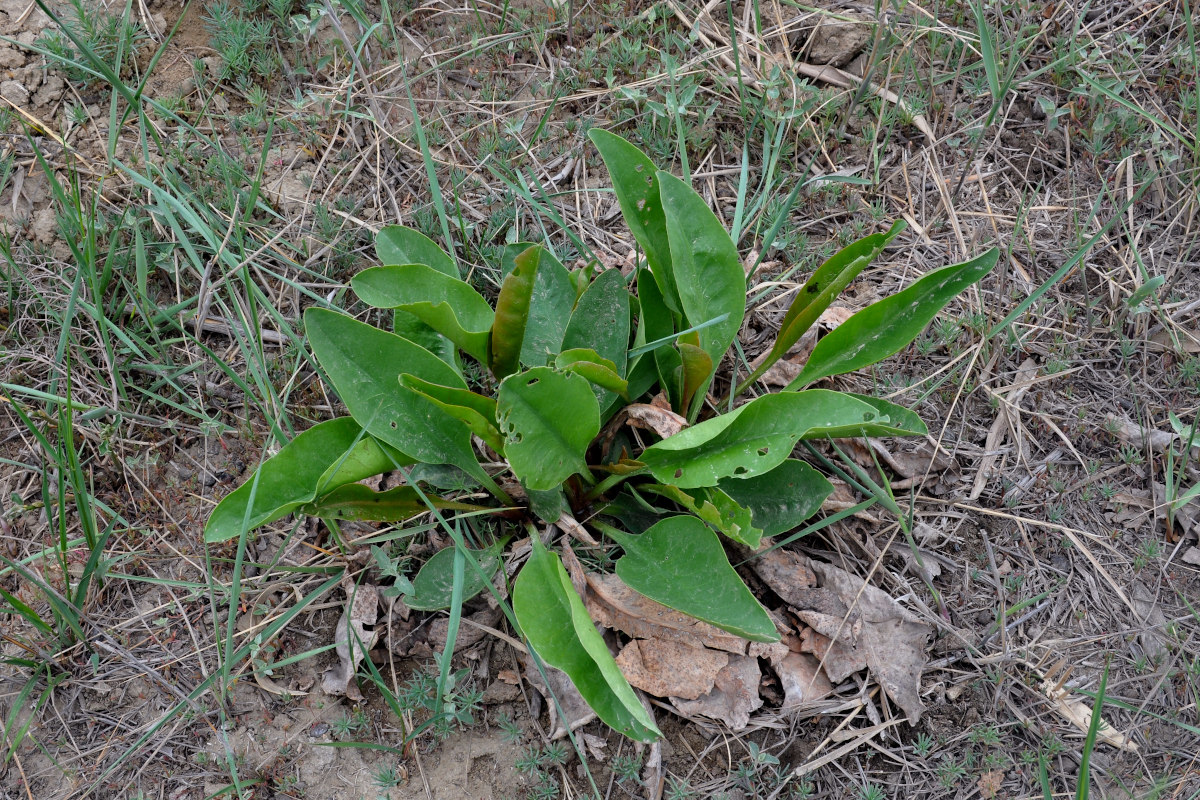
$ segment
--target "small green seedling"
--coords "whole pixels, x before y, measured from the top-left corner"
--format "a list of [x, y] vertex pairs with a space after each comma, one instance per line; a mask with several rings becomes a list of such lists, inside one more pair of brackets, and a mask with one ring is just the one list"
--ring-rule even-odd
[[[320, 424], [297, 436], [213, 511], [205, 539], [219, 543], [292, 512], [323, 518], [403, 522], [425, 512], [498, 515], [500, 534], [455, 574], [455, 557], [430, 558], [410, 584], [397, 581], [410, 608], [443, 608], [483, 590], [502, 562], [506, 526], [531, 528], [532, 516], [553, 523], [569, 514], [609, 537], [623, 550], [614, 571], [629, 587], [672, 608], [755, 642], [779, 639], [773, 622], [730, 564], [721, 538], [755, 549], [763, 536], [791, 531], [819, 509], [832, 485], [809, 464], [790, 456], [799, 441], [842, 437], [922, 435], [927, 429], [915, 412], [880, 399], [807, 386], [878, 362], [908, 346], [952, 298], [993, 269], [998, 251], [931, 272], [902, 291], [861, 310], [819, 341], [798, 377], [784, 390], [737, 403], [738, 398], [794, 345], [845, 287], [904, 230], [902, 223], [851, 244], [828, 259], [800, 289], [764, 362], [740, 383], [717, 374], [734, 344], [746, 313], [746, 277], [734, 242], [700, 195], [615, 134], [597, 130], [589, 134], [608, 168], [624, 218], [645, 259], [628, 279], [617, 270], [569, 272], [543, 245], [514, 243], [501, 256], [502, 285], [493, 305], [464, 280], [453, 257], [415, 230], [394, 226], [379, 233], [375, 248], [382, 265], [358, 273], [350, 286], [363, 303], [393, 312], [393, 330], [380, 329], [333, 310], [313, 307], [304, 314], [309, 346], [350, 415]], [[615, 663], [556, 552], [534, 535], [529, 556], [511, 590], [512, 608], [521, 633], [544, 662], [565, 672], [604, 723], [636, 740], [654, 740], [660, 733]], [[441, 496], [415, 478], [442, 469], [449, 464], [483, 489], [467, 503]], [[627, 422], [661, 396], [677, 429], [631, 434]], [[415, 465], [408, 485], [377, 493], [357, 482], [383, 472]], [[482, 368], [463, 369], [464, 357]]]

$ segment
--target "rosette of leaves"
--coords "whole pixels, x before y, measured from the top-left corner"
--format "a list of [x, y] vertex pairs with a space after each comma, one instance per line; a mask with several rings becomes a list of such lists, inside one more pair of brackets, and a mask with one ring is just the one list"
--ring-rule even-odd
[[[415, 230], [390, 226], [375, 241], [381, 265], [356, 274], [350, 287], [364, 304], [394, 311], [388, 331], [334, 310], [310, 307], [303, 320], [312, 352], [350, 415], [316, 425], [293, 439], [213, 510], [205, 539], [222, 542], [293, 512], [322, 518], [402, 522], [434, 509], [442, 515], [495, 513], [554, 522], [566, 513], [591, 522], [623, 551], [614, 569], [630, 587], [663, 604], [753, 641], [777, 640], [774, 623], [729, 563], [722, 537], [754, 549], [763, 535], [791, 531], [817, 511], [832, 487], [812, 466], [791, 456], [801, 439], [925, 434], [926, 428], [914, 412], [881, 399], [810, 386], [820, 380], [871, 365], [905, 348], [955, 295], [984, 276], [998, 260], [994, 249], [972, 260], [933, 271], [896, 294], [865, 307], [819, 341], [798, 377], [783, 390], [739, 402], [746, 390], [796, 343], [844, 288], [903, 230], [903, 223], [855, 242], [826, 260], [797, 292], [770, 352], [755, 372], [713, 399], [710, 390], [744, 320], [747, 282], [734, 242], [700, 195], [615, 134], [596, 130], [590, 135], [609, 171], [620, 208], [643, 257], [629, 278], [616, 271], [568, 271], [550, 251], [535, 243], [512, 244], [503, 252], [500, 291], [491, 303], [463, 279], [453, 258]], [[565, 672], [604, 722], [634, 739], [653, 739], [658, 732], [598, 635], [557, 554], [532, 536], [532, 551], [511, 589], [512, 609], [521, 633], [544, 662]], [[448, 608], [453, 597], [452, 558], [433, 558], [405, 588], [414, 608]], [[636, 437], [616, 423], [623, 408], [665, 397], [683, 428], [660, 439], [642, 430]], [[504, 538], [468, 551], [472, 568], [457, 574], [460, 597], [483, 591], [501, 562]], [[484, 489], [466, 502], [435, 492], [448, 470]], [[376, 493], [359, 482], [389, 470], [409, 467], [406, 485]], [[464, 358], [483, 369], [463, 371]], [[470, 384], [464, 374], [484, 375]]]

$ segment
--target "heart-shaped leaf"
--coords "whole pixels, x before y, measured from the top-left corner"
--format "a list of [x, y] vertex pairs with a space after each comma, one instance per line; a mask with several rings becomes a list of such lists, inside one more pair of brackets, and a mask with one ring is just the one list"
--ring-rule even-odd
[[354, 275], [351, 286], [362, 301], [374, 307], [397, 309], [408, 312], [445, 337], [481, 363], [487, 363], [489, 335], [494, 321], [494, 312], [485, 299], [468, 284], [425, 265], [411, 264], [369, 268]]
[[561, 373], [547, 367], [538, 367], [509, 377], [501, 384], [498, 394], [497, 414], [499, 426], [505, 437], [505, 455], [514, 473], [531, 489], [542, 491], [556, 488], [571, 475], [586, 469], [585, 452], [600, 429], [598, 404], [588, 382], [577, 375]]
[[570, 679], [583, 698], [603, 722], [628, 737], [640, 741], [653, 741], [662, 735], [617, 666], [604, 640], [595, 627], [582, 601], [574, 589], [559, 559], [542, 545], [538, 537], [534, 535], [532, 553], [516, 582], [512, 592], [513, 611], [523, 634], [534, 652], [547, 664], [564, 672]]
[[633, 536], [602, 525], [602, 531], [620, 544], [625, 553], [616, 563], [616, 574], [629, 586], [645, 596], [671, 608], [753, 641], [774, 642], [780, 638], [773, 621], [730, 564], [716, 534], [696, 517], [674, 516], [660, 521], [641, 534]]
[[[278, 519], [316, 498], [320, 493], [413, 463], [413, 459], [363, 433], [359, 425], [352, 418], [340, 418], [321, 423], [299, 434], [276, 454], [262, 463], [257, 470], [258, 482], [255, 487], [253, 477], [222, 500], [210, 516], [205, 529], [205, 541], [224, 542], [241, 534], [244, 522], [249, 530]], [[248, 517], [246, 512], [253, 489], [254, 502]]]
[[498, 381], [517, 371], [528, 324], [532, 296], [539, 267], [542, 247], [534, 245], [518, 255], [514, 261], [514, 268], [503, 280], [497, 301], [491, 336], [489, 366]]
[[969, 286], [983, 278], [997, 263], [999, 251], [994, 248], [974, 259], [931, 272], [900, 292], [866, 307], [841, 324], [818, 342], [800, 375], [788, 385], [787, 389], [797, 389], [825, 377], [850, 372], [878, 362], [898, 352], [912, 342], [950, 300]]
[[[450, 607], [453, 590], [453, 569], [456, 547], [451, 546], [439, 550], [424, 564], [412, 580], [413, 592], [403, 598], [405, 603], [411, 609], [425, 611], [443, 610]], [[499, 568], [502, 562], [500, 554], [506, 540], [501, 540], [482, 550], [466, 550], [467, 555], [480, 566], [478, 571], [469, 567], [463, 570], [462, 601], [469, 600], [487, 588], [488, 582], [484, 577], [491, 578]]]
[[751, 512], [754, 526], [760, 528], [766, 536], [776, 536], [794, 529], [818, 511], [833, 489], [828, 480], [807, 463], [796, 459], [788, 459], [769, 472], [750, 478], [724, 478], [718, 485], [728, 495]]

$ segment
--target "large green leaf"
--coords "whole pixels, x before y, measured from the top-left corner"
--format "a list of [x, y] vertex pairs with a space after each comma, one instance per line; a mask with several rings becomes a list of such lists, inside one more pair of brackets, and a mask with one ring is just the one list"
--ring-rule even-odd
[[[641, 270], [637, 277], [639, 312], [639, 338], [643, 338], [647, 343], [668, 339], [676, 332], [675, 321], [653, 276], [647, 270]], [[653, 358], [660, 384], [677, 413], [686, 414], [687, 409], [682, 407], [682, 365], [680, 353], [669, 344], [658, 347], [646, 355]]]
[[766, 536], [775, 536], [792, 530], [814, 514], [834, 489], [828, 480], [806, 462], [789, 458], [772, 470], [761, 475], [745, 479], [729, 477], [721, 480], [718, 487], [740, 504], [750, 509], [754, 525], [760, 528]]
[[[624, 377], [627, 364], [630, 330], [630, 297], [620, 272], [614, 269], [602, 272], [595, 278], [577, 302], [562, 341], [562, 350], [590, 349], [614, 364], [619, 377]], [[611, 400], [612, 394], [597, 386], [596, 394], [602, 409]]]
[[[530, 302], [528, 320], [519, 360], [526, 366], [546, 366], [561, 349], [563, 336], [571, 316], [577, 295], [567, 270], [553, 254], [543, 248]], [[508, 244], [502, 252], [501, 266], [502, 275], [506, 277], [514, 269], [516, 257], [534, 245], [530, 243]]]
[[493, 310], [479, 293], [467, 283], [424, 265], [411, 264], [369, 268], [352, 277], [352, 288], [362, 301], [374, 307], [397, 309], [408, 312], [445, 337], [481, 363], [487, 363], [489, 335], [494, 321]]
[[640, 457], [658, 481], [686, 488], [716, 485], [720, 479], [731, 476], [749, 478], [772, 470], [790, 456], [793, 446], [805, 435], [815, 431], [832, 431], [840, 435], [852, 430], [855, 435], [878, 435], [889, 432], [875, 407], [849, 395], [826, 390], [811, 390], [767, 395], [757, 398], [727, 414], [710, 419], [686, 429], [647, 448]]
[[[424, 564], [412, 580], [413, 592], [404, 596], [404, 602], [411, 609], [429, 611], [450, 608], [453, 589], [453, 565], [456, 547], [450, 546], [438, 551]], [[482, 592], [488, 585], [479, 572], [490, 578], [498, 570], [502, 562], [500, 555], [504, 543], [503, 539], [482, 550], [467, 550], [467, 555], [478, 563], [480, 570], [468, 568], [463, 570], [463, 582], [462, 601], [466, 601]]]
[[522, 632], [530, 646], [545, 663], [564, 672], [570, 679], [583, 698], [605, 724], [628, 737], [640, 741], [652, 741], [662, 735], [615, 663], [602, 636], [596, 629], [557, 556], [549, 552], [534, 535], [532, 554], [517, 580], [512, 592], [513, 610]]
[[424, 498], [411, 486], [406, 485], [379, 492], [359, 483], [352, 483], [340, 487], [301, 507], [304, 514], [321, 518], [366, 521], [400, 522], [430, 510], [430, 507], [440, 510], [459, 511], [480, 511], [487, 507], [446, 500], [436, 495], [425, 493]]
[[457, 279], [461, 276], [453, 259], [433, 241], [416, 230], [402, 226], [386, 226], [376, 235], [375, 248], [378, 259], [384, 265], [424, 264], [442, 273]]
[[635, 239], [644, 251], [647, 262], [667, 307], [676, 312], [682, 311], [671, 268], [671, 247], [661, 198], [657, 169], [651, 160], [635, 146], [617, 135], [600, 129], [591, 129], [589, 137], [600, 153], [610, 174], [623, 216]]
[[403, 338], [329, 310], [310, 308], [305, 312], [305, 325], [313, 352], [351, 414], [367, 431], [413, 458], [424, 462], [453, 464], [487, 483], [489, 479], [479, 466], [471, 449], [470, 434], [466, 427], [444, 413], [428, 399], [400, 385], [398, 379], [401, 372], [409, 373], [435, 384], [465, 389], [465, 382], [450, 366], [422, 348]]
[[534, 245], [515, 257], [514, 268], [503, 280], [497, 301], [491, 337], [488, 365], [497, 379], [501, 380], [517, 371], [529, 320], [531, 301], [539, 268], [542, 247]]
[[598, 404], [588, 381], [576, 375], [557, 372], [549, 367], [537, 367], [509, 377], [502, 382], [498, 394], [497, 414], [499, 426], [505, 437], [505, 455], [514, 473], [531, 489], [542, 491], [556, 488], [571, 475], [586, 469], [585, 452], [600, 429]]
[[615, 570], [618, 576], [634, 590], [662, 604], [752, 641], [773, 642], [780, 638], [773, 621], [730, 564], [716, 534], [696, 517], [674, 516], [661, 521], [636, 537], [602, 525], [602, 530], [620, 544], [625, 553], [617, 562]]
[[755, 525], [751, 511], [718, 487], [698, 487], [686, 490], [673, 486], [658, 484], [652, 484], [639, 487], [642, 491], [654, 493], [674, 501], [733, 540], [754, 549], [760, 545], [763, 530]]
[[478, 436], [499, 454], [503, 455], [503, 439], [496, 425], [496, 400], [464, 389], [436, 385], [405, 373], [400, 376], [400, 383], [407, 388], [418, 393], [427, 398], [447, 414], [461, 422], [474, 434]]
[[740, 388], [750, 385], [762, 375], [791, 348], [829, 306], [832, 301], [851, 283], [906, 226], [905, 221], [898, 221], [885, 233], [870, 235], [852, 243], [841, 249], [820, 266], [799, 290], [781, 324], [779, 333], [771, 350], [766, 358]]
[[999, 251], [994, 248], [974, 259], [931, 272], [900, 292], [866, 307], [841, 324], [818, 342], [799, 376], [788, 385], [787, 389], [799, 388], [823, 378], [856, 370], [875, 363], [896, 353], [911, 343], [952, 298], [969, 286], [983, 278], [997, 263]]
[[[690, 186], [666, 172], [657, 173], [671, 251], [671, 267], [683, 312], [690, 325], [698, 325], [725, 315], [725, 320], [700, 330], [700, 345], [710, 356], [714, 366], [720, 362], [739, 331], [745, 312], [745, 277], [736, 248], [723, 226], [704, 201]], [[707, 379], [701, 390], [707, 387]]]
[[[209, 542], [225, 541], [241, 534], [244, 521], [252, 529], [280, 518], [313, 500], [322, 492], [413, 463], [413, 459], [363, 433], [360, 427], [352, 418], [341, 418], [321, 423], [298, 435], [278, 452], [259, 466], [257, 487], [253, 487], [254, 477], [222, 499], [210, 516], [205, 529], [205, 540]], [[253, 488], [254, 502], [247, 519], [247, 511]]]

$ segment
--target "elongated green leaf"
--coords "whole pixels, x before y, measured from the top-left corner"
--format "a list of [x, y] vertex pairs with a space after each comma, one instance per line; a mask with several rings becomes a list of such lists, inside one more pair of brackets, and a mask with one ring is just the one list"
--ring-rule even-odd
[[453, 259], [433, 241], [416, 230], [402, 226], [387, 226], [376, 235], [375, 248], [378, 259], [384, 265], [424, 264], [444, 274], [457, 279], [461, 277], [458, 269]]
[[400, 383], [409, 389], [427, 398], [447, 414], [461, 422], [473, 433], [478, 436], [499, 454], [503, 455], [503, 439], [496, 425], [496, 403], [494, 399], [463, 389], [437, 385], [408, 374], [401, 374]]
[[896, 222], [887, 233], [870, 235], [848, 245], [837, 252], [818, 268], [798, 292], [781, 324], [779, 333], [768, 356], [743, 385], [751, 384], [789, 351], [842, 291], [851, 283], [906, 226], [903, 220]]
[[716, 485], [720, 479], [731, 476], [747, 478], [770, 471], [789, 457], [796, 442], [812, 430], [862, 429], [871, 424], [879, 424], [878, 413], [874, 407], [851, 396], [827, 390], [812, 390], [798, 393], [782, 393], [762, 396], [724, 415], [699, 423], [647, 448], [640, 457], [658, 481], [686, 488]]
[[773, 642], [780, 638], [773, 621], [730, 564], [716, 534], [697, 518], [688, 516], [674, 516], [660, 521], [637, 537], [602, 525], [602, 530], [620, 544], [625, 553], [617, 562], [615, 570], [618, 576], [634, 590], [662, 604], [752, 641]]
[[773, 470], [752, 478], [725, 478], [720, 481], [719, 487], [740, 504], [750, 509], [754, 525], [762, 529], [765, 536], [776, 536], [792, 530], [818, 511], [833, 489], [828, 480], [807, 463], [796, 459], [788, 459]]
[[505, 277], [498, 297], [491, 337], [489, 366], [496, 378], [501, 380], [515, 372], [518, 368], [529, 317], [531, 300], [539, 267], [542, 250], [541, 246], [532, 246], [516, 257], [514, 269]]
[[413, 315], [403, 310], [394, 310], [393, 315], [393, 332], [398, 335], [429, 351], [461, 375], [461, 358], [458, 346], [447, 338]]
[[[920, 416], [907, 408], [873, 396], [851, 393], [844, 393], [875, 408], [879, 415], [878, 420], [887, 419], [886, 423], [877, 422], [864, 432], [860, 431], [840, 435], [849, 436], [865, 435], [872, 436], [880, 436], [897, 435], [901, 436], [926, 435], [929, 430]], [[822, 434], [822, 436], [828, 435], [832, 438], [839, 438], [830, 434]]]
[[[403, 597], [406, 605], [412, 609], [430, 611], [450, 608], [453, 589], [453, 567], [456, 548], [451, 546], [438, 551], [423, 565], [412, 581], [414, 592]], [[467, 555], [477, 561], [483, 574], [490, 578], [499, 568], [502, 562], [500, 554], [505, 540], [501, 540], [482, 550], [467, 550]], [[463, 571], [463, 583], [462, 600], [466, 601], [486, 589], [487, 584], [476, 570], [469, 567]]]
[[362, 301], [374, 307], [397, 309], [408, 312], [445, 337], [481, 363], [487, 363], [489, 337], [494, 319], [493, 311], [484, 298], [468, 284], [425, 265], [411, 264], [369, 268], [354, 275], [351, 286]]
[[[689, 185], [665, 172], [659, 171], [658, 178], [671, 250], [671, 267], [683, 312], [690, 325], [697, 325], [727, 314], [724, 321], [700, 330], [700, 345], [710, 356], [714, 365], [719, 364], [739, 331], [745, 312], [745, 278], [735, 246], [723, 226], [704, 201]], [[707, 389], [707, 379], [700, 390]]]
[[864, 308], [819, 341], [800, 374], [786, 389], [800, 388], [822, 378], [853, 371], [875, 363], [898, 352], [914, 340], [942, 308], [956, 295], [985, 276], [997, 263], [999, 251], [994, 248], [972, 260], [940, 269], [925, 276], [900, 292]]
[[[248, 520], [251, 529], [278, 519], [316, 498], [319, 493], [413, 463], [413, 459], [361, 432], [360, 426], [351, 418], [341, 418], [321, 423], [301, 433], [258, 468], [258, 484], [254, 491], [254, 504]], [[210, 516], [205, 529], [205, 540], [209, 542], [225, 541], [240, 535], [250, 499], [253, 476], [247, 482], [224, 498]]]
[[[627, 364], [630, 329], [630, 297], [620, 272], [614, 269], [601, 272], [590, 284], [577, 303], [563, 338], [562, 346], [564, 350], [589, 349], [613, 363], [619, 377], [624, 377]], [[605, 407], [612, 398], [612, 394], [599, 387], [596, 392], [601, 408]]]
[[403, 371], [435, 384], [465, 389], [465, 381], [444, 362], [406, 339], [378, 329], [342, 314], [310, 307], [305, 314], [305, 325], [313, 352], [353, 417], [376, 437], [420, 461], [455, 465], [486, 483], [490, 480], [480, 467], [472, 452], [469, 431], [456, 420], [446, 415], [428, 399], [400, 385], [397, 378]]
[[[639, 334], [646, 342], [667, 341], [676, 333], [674, 317], [666, 305], [661, 292], [652, 275], [646, 270], [641, 270], [637, 276], [638, 298], [640, 311], [639, 324]], [[682, 407], [682, 389], [681, 356], [669, 343], [647, 354], [653, 357], [660, 384], [677, 413], [686, 414], [687, 409]]]
[[615, 393], [628, 400], [628, 382], [619, 375], [616, 364], [598, 354], [594, 350], [583, 348], [576, 348], [562, 351], [555, 359], [555, 367], [561, 371], [576, 373], [588, 380], [594, 385]]
[[430, 510], [429, 505], [439, 510], [462, 511], [479, 511], [486, 507], [446, 500], [436, 495], [425, 493], [429, 506], [422, 498], [412, 486], [400, 486], [381, 492], [376, 491], [359, 483], [352, 483], [340, 487], [301, 507], [304, 514], [321, 518], [366, 521], [400, 522]]
[[522, 632], [530, 646], [545, 663], [564, 672], [570, 679], [583, 698], [605, 724], [628, 737], [640, 741], [652, 741], [662, 735], [620, 671], [601, 636], [597, 631], [557, 556], [548, 552], [535, 535], [533, 539], [533, 553], [516, 581], [512, 594], [513, 610]]
[[[577, 296], [568, 271], [554, 255], [543, 248], [531, 298], [529, 314], [520, 359], [525, 366], [546, 366], [561, 349], [563, 336], [570, 319]], [[502, 254], [502, 275], [506, 277], [514, 269], [516, 256], [532, 247], [533, 243], [507, 244]]]
[[[697, 344], [686, 341], [680, 341], [678, 347], [681, 363], [682, 390], [681, 395], [681, 413], [693, 419], [703, 402], [703, 397], [700, 393], [701, 389], [707, 386], [714, 370], [713, 361], [709, 354]], [[692, 337], [697, 337], [693, 332]]]
[[755, 549], [761, 542], [763, 531], [754, 525], [751, 510], [741, 505], [729, 495], [718, 487], [701, 487], [685, 490], [670, 485], [652, 484], [639, 487], [642, 491], [654, 493], [674, 501], [733, 540]]
[[589, 133], [589, 137], [600, 153], [610, 174], [623, 216], [635, 239], [645, 253], [647, 261], [667, 308], [678, 313], [682, 311], [671, 268], [671, 252], [655, 164], [638, 148], [615, 134], [594, 127]]
[[585, 452], [599, 431], [599, 407], [587, 381], [576, 375], [560, 373], [548, 367], [537, 367], [507, 378], [499, 387], [497, 411], [499, 427], [505, 436], [505, 455], [514, 472], [529, 488], [540, 491], [556, 488], [571, 475], [586, 469]]

